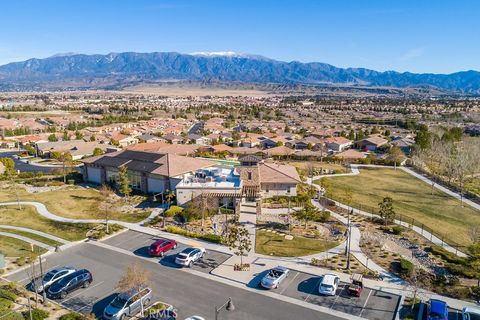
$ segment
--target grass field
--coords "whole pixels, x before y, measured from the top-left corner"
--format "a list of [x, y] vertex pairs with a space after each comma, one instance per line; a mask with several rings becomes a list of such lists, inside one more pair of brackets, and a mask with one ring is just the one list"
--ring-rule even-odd
[[31, 239], [36, 240], [45, 244], [52, 246], [60, 245], [62, 244], [54, 240], [40, 236], [36, 234], [24, 231], [15, 230], [11, 229], [3, 228], [0, 227], [0, 231], [19, 235], [27, 237]]
[[400, 216], [415, 219], [416, 223], [423, 224], [431, 229], [436, 233], [454, 244], [467, 245], [471, 244], [468, 234], [470, 226], [476, 225], [480, 226], [480, 212], [466, 205], [462, 207], [459, 201], [436, 189], [432, 192], [431, 186], [401, 170], [373, 168], [360, 168], [360, 175], [355, 176], [337, 177], [328, 178], [329, 188], [328, 196], [336, 200], [346, 204], [346, 190], [350, 189], [353, 195], [351, 206], [367, 211], [378, 210], [378, 204], [386, 196], [392, 197], [397, 217]]
[[298, 237], [294, 237], [293, 240], [285, 240], [284, 236], [282, 236], [263, 231], [256, 231], [256, 252], [260, 254], [277, 256], [290, 257], [305, 256], [325, 251], [338, 245], [338, 243], [336, 242], [321, 240], [310, 239]]
[[[45, 204], [49, 211], [59, 216], [76, 219], [97, 219], [101, 218], [101, 214], [98, 209], [100, 205], [100, 197], [98, 192], [94, 189], [79, 188], [75, 187], [64, 189], [38, 193], [28, 193], [23, 187], [17, 187], [20, 201], [36, 201]], [[123, 214], [121, 213], [111, 214], [110, 219], [115, 220], [120, 220], [128, 222], [138, 222], [146, 218], [151, 213], [147, 211], [141, 213]], [[0, 202], [9, 202], [16, 201], [16, 196], [13, 188], [0, 190]]]
[[[49, 220], [39, 215], [34, 207], [30, 206], [22, 206], [21, 210], [16, 206], [0, 206], [0, 224], [15, 226], [24, 227], [44, 232], [67, 240], [74, 241], [84, 239], [87, 231], [93, 227], [93, 224], [77, 224], [63, 223]], [[5, 229], [6, 232], [21, 234], [18, 231], [10, 230]], [[28, 234], [27, 236], [33, 239], [35, 235]], [[42, 241], [43, 236], [39, 241], [49, 244], [49, 242]]]
[[[0, 236], [0, 252], [7, 257], [23, 257], [28, 256], [31, 252], [31, 246], [29, 243], [10, 237]], [[34, 253], [43, 253], [47, 251], [45, 249], [34, 246]]]

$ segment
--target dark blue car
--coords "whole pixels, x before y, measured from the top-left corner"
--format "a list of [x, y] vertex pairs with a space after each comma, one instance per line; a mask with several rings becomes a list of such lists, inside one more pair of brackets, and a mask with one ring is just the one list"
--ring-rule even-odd
[[428, 306], [427, 315], [427, 320], [448, 320], [448, 308], [446, 302], [440, 300], [434, 299], [430, 299]]
[[49, 288], [47, 292], [48, 297], [52, 299], [62, 299], [66, 297], [68, 293], [72, 292], [81, 287], [86, 288], [92, 283], [93, 277], [91, 273], [86, 269], [82, 269], [62, 278], [58, 281], [53, 283]]

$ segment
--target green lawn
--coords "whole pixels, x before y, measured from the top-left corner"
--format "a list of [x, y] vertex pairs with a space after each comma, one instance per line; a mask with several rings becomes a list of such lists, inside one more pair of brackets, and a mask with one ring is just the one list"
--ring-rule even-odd
[[[77, 224], [63, 223], [49, 220], [39, 215], [33, 206], [22, 206], [21, 210], [16, 206], [0, 206], [0, 224], [24, 227], [40, 231], [57, 236], [66, 240], [75, 241], [80, 240], [85, 238], [86, 232], [94, 226], [93, 224]], [[18, 233], [18, 231], [9, 230], [12, 233]], [[30, 234], [26, 236], [34, 238]]]
[[[76, 219], [101, 219], [103, 215], [99, 212], [100, 200], [100, 196], [97, 190], [90, 188], [88, 189], [84, 188], [74, 187], [53, 191], [37, 193], [27, 193], [23, 187], [17, 187], [18, 196], [21, 201], [36, 201], [45, 204], [49, 211], [59, 216]], [[126, 214], [121, 213], [111, 214], [110, 220], [120, 220], [133, 223], [141, 221], [150, 215], [150, 211], [148, 211], [138, 213]], [[13, 188], [0, 190], [0, 202], [11, 202], [16, 200], [16, 196]]]
[[52, 246], [60, 245], [62, 244], [54, 240], [40, 236], [36, 234], [24, 231], [15, 230], [11, 229], [3, 228], [0, 227], [0, 231], [19, 235], [27, 237], [31, 239], [36, 240], [45, 244]]
[[338, 243], [333, 241], [318, 240], [299, 237], [294, 237], [293, 240], [285, 240], [284, 236], [281, 236], [263, 231], [256, 231], [256, 252], [260, 254], [269, 255], [288, 257], [296, 257], [309, 255], [325, 251], [338, 245]]
[[[29, 243], [9, 237], [0, 236], [0, 252], [7, 257], [24, 257], [30, 255], [31, 251], [31, 246]], [[34, 253], [43, 253], [47, 251], [45, 249], [34, 246]]]
[[433, 196], [431, 186], [403, 171], [385, 168], [360, 168], [360, 175], [352, 176], [327, 178], [329, 186], [327, 196], [346, 204], [345, 190], [350, 189], [353, 194], [351, 206], [367, 211], [378, 211], [378, 204], [386, 196], [392, 197], [397, 216], [407, 217], [415, 220], [417, 224], [424, 224], [433, 230], [439, 235], [444, 235], [446, 239], [454, 244], [467, 245], [471, 244], [468, 235], [469, 226], [480, 225], [480, 212], [466, 205], [462, 207], [460, 201], [434, 188]]

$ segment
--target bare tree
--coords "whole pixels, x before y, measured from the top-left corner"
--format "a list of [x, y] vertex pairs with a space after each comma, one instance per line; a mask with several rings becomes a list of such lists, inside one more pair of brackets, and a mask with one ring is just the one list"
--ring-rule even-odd
[[118, 211], [117, 202], [114, 198], [115, 195], [113, 191], [109, 186], [105, 184], [101, 186], [99, 190], [101, 199], [100, 206], [100, 210], [103, 217], [105, 221], [106, 231], [107, 235], [109, 232], [109, 222], [111, 214], [116, 212]]
[[[121, 292], [131, 292], [135, 294], [138, 293], [146, 287], [147, 287], [150, 282], [150, 275], [149, 271], [145, 268], [138, 262], [135, 262], [129, 265], [125, 273], [118, 282], [117, 287]], [[141, 299], [141, 313], [143, 317], [144, 310], [143, 299]]]

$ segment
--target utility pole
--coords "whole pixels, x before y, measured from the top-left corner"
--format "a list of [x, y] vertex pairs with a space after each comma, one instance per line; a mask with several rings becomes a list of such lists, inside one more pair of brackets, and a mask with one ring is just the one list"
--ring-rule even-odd
[[347, 264], [347, 270], [351, 269], [350, 268], [350, 261], [351, 245], [351, 223], [349, 223], [349, 232], [348, 243], [348, 247]]
[[[347, 227], [347, 241], [350, 242], [349, 239], [350, 241], [350, 228], [349, 230], [350, 222], [350, 210], [348, 210], [348, 214]], [[348, 251], [349, 251], [348, 244], [345, 248], [345, 255], [347, 255]]]
[[[43, 282], [43, 276], [44, 278], [42, 262], [42, 257], [40, 253], [38, 252], [39, 253], [39, 257], [40, 273], [40, 278], [42, 282]], [[45, 305], [47, 304], [47, 300], [46, 291], [44, 287], [42, 291], [43, 303]], [[43, 287], [43, 283], [42, 284], [42, 288]]]

